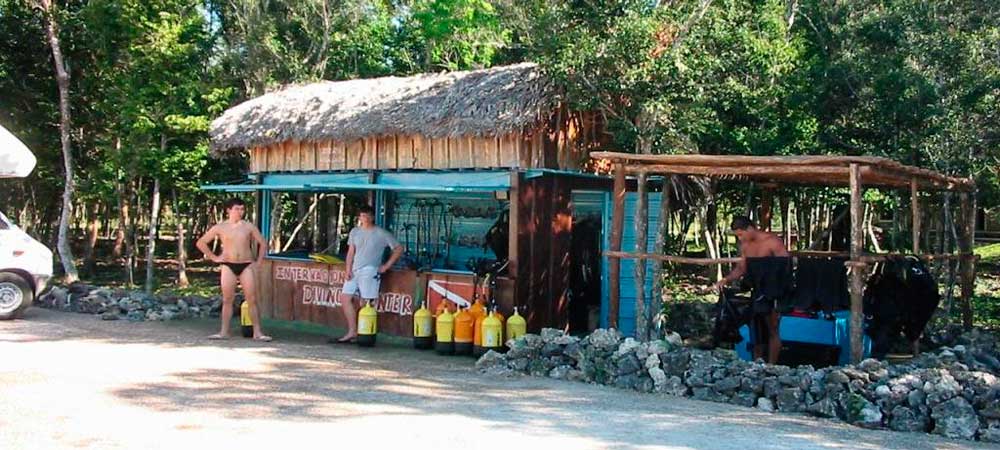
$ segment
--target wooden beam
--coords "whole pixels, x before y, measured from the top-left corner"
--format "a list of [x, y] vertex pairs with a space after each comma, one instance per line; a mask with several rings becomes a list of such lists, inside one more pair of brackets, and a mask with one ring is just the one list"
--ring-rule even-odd
[[971, 330], [973, 326], [973, 319], [972, 298], [974, 294], [976, 258], [973, 254], [976, 214], [976, 200], [975, 193], [961, 193], [960, 198], [960, 234], [958, 243], [960, 251], [963, 255], [959, 262], [960, 287], [961, 295], [961, 306], [963, 326], [966, 330]]
[[[850, 269], [850, 331], [851, 359], [854, 364], [861, 361], [863, 354], [862, 338], [863, 288], [863, 267], [855, 265]], [[863, 215], [862, 204], [861, 167], [853, 162], [850, 166], [850, 203], [851, 225], [851, 237], [850, 254], [852, 262], [859, 262], [863, 249], [863, 232], [862, 225]]]
[[[614, 181], [612, 193], [612, 216], [611, 233], [609, 245], [609, 251], [620, 251], [622, 242], [624, 221], [625, 198], [626, 194], [625, 169], [623, 165], [617, 164], [613, 168], [614, 176]], [[621, 260], [617, 257], [609, 256], [609, 292], [608, 323], [610, 328], [618, 328], [618, 322], [620, 295], [620, 272]]]
[[[781, 170], [806, 166], [836, 166], [846, 169], [852, 164], [864, 166], [865, 170], [875, 170], [896, 179], [905, 180], [917, 177], [920, 181], [940, 189], [970, 191], [976, 186], [969, 179], [950, 177], [934, 171], [905, 165], [887, 158], [858, 156], [821, 156], [817, 155], [797, 156], [755, 156], [733, 155], [670, 155], [634, 154], [611, 152], [593, 152], [589, 155], [594, 159], [606, 159], [616, 163], [639, 163], [678, 167], [685, 166], [697, 166], [746, 168], [752, 166], [766, 166]], [[866, 184], [872, 184], [872, 180], [868, 180]]]
[[[682, 264], [706, 266], [713, 265], [733, 264], [739, 262], [740, 258], [708, 258], [686, 257], [648, 253], [639, 253], [619, 251], [605, 251], [603, 255], [625, 259], [643, 259]], [[877, 262], [895, 259], [900, 259], [915, 256], [920, 259], [928, 261], [939, 260], [959, 260], [967, 257], [977, 261], [980, 256], [972, 254], [934, 254], [912, 255], [905, 253], [888, 253], [884, 254], [861, 255], [855, 262], [859, 265], [865, 266]], [[790, 256], [794, 258], [850, 258], [850, 252], [806, 251], [790, 251]]]
[[734, 264], [739, 262], [741, 258], [704, 258], [684, 257], [668, 255], [663, 255], [651, 253], [635, 253], [619, 251], [604, 251], [604, 254], [612, 261], [619, 259], [637, 259], [654, 260], [682, 264], [706, 266], [721, 264]]
[[[639, 174], [637, 181], [637, 199], [635, 219], [635, 233], [636, 239], [635, 248], [636, 252], [647, 253], [648, 217], [648, 204], [647, 175]], [[648, 328], [646, 319], [645, 298], [646, 260], [636, 260], [634, 268], [636, 293], [635, 306], [635, 338], [641, 341], [648, 341]]]
[[916, 179], [911, 179], [910, 184], [911, 205], [912, 223], [911, 227], [912, 239], [912, 250], [914, 254], [920, 254], [921, 216], [918, 185]]

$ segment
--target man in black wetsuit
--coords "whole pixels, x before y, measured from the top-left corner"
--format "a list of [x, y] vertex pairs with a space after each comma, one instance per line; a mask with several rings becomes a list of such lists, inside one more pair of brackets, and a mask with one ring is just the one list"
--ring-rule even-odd
[[[721, 290], [726, 285], [741, 278], [749, 273], [754, 285], [754, 314], [757, 327], [765, 326], [768, 343], [767, 361], [773, 364], [777, 362], [781, 346], [778, 330], [780, 315], [776, 303], [779, 296], [785, 292], [791, 277], [789, 253], [780, 237], [774, 234], [760, 230], [746, 217], [739, 216], [732, 219], [731, 228], [738, 239], [741, 253], [741, 258], [732, 271], [714, 285], [715, 290]], [[760, 341], [754, 344], [754, 359], [763, 357], [764, 347]]]

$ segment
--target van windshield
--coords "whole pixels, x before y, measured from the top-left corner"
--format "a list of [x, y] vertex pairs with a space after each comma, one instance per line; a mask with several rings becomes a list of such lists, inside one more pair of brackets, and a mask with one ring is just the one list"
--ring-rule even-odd
[[0, 231], [4, 230], [8, 230], [12, 226], [5, 215], [1, 212], [0, 213]]

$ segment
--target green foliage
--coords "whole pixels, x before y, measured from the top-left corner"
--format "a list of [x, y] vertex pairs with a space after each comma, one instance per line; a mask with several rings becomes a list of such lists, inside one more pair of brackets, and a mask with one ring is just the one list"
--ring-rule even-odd
[[977, 247], [974, 249], [974, 253], [980, 257], [982, 263], [1000, 263], [1000, 243], [994, 243]]
[[422, 45], [424, 56], [424, 70], [440, 67], [452, 70], [487, 67], [491, 64], [498, 49], [509, 43], [510, 32], [504, 28], [494, 7], [488, 0], [415, 0], [410, 6], [410, 13], [404, 23], [404, 28], [409, 28], [413, 39]]

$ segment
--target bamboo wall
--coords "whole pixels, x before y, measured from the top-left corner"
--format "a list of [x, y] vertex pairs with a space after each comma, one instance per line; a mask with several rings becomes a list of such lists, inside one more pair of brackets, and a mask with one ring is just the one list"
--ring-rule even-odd
[[417, 135], [401, 135], [365, 138], [349, 142], [325, 141], [289, 141], [250, 149], [250, 168], [252, 173], [275, 172], [362, 170], [525, 168], [550, 168], [572, 170], [580, 169], [586, 161], [590, 152], [606, 141], [600, 117], [593, 113], [567, 113], [561, 107], [544, 127], [522, 133], [514, 133], [498, 137], [461, 137], [432, 139]]

